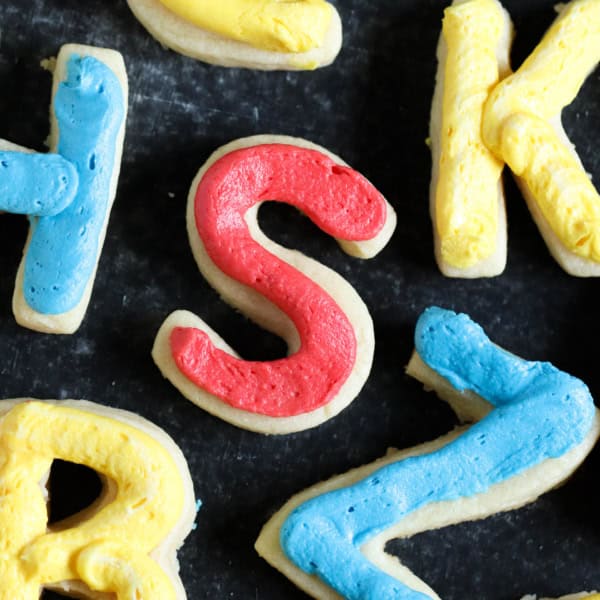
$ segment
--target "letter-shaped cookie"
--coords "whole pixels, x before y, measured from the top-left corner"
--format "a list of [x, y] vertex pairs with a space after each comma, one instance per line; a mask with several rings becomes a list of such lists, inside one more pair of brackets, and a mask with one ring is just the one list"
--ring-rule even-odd
[[562, 109], [573, 101], [588, 75], [600, 61], [600, 0], [578, 0], [566, 5], [539, 45], [518, 70], [495, 88], [486, 104], [483, 121], [483, 134], [486, 145], [511, 168], [524, 195], [530, 210], [553, 256], [568, 273], [580, 276], [600, 276], [600, 198], [565, 133], [560, 120]]
[[[47, 402], [15, 400], [0, 402], [0, 600], [37, 600], [43, 587], [82, 597], [90, 597], [90, 591], [114, 594], [117, 599], [164, 600], [185, 600], [186, 595], [178, 575], [176, 551], [192, 528], [196, 513], [192, 483], [183, 454], [164, 431], [134, 414], [83, 401]], [[47, 477], [54, 458], [86, 465], [101, 474], [105, 486], [99, 498], [87, 509], [49, 528], [45, 492], [39, 483]]]
[[339, 14], [333, 6], [324, 0], [297, 0], [293, 2], [282, 2], [278, 0], [155, 0], [127, 0], [131, 10], [152, 36], [165, 45], [178, 52], [206, 62], [229, 67], [245, 67], [268, 70], [280, 69], [293, 70], [313, 69], [330, 64], [338, 54], [342, 40], [342, 28]]
[[[7, 205], [0, 202], [0, 210], [7, 209], [11, 198], [21, 195], [22, 211], [33, 215], [29, 235], [17, 276], [13, 298], [13, 311], [18, 322], [25, 327], [49, 333], [72, 333], [79, 327], [87, 308], [104, 239], [119, 173], [127, 107], [127, 82], [125, 68], [121, 55], [115, 51], [85, 46], [69, 45], [62, 47], [55, 65], [51, 117], [50, 149], [59, 155], [28, 155], [19, 148], [2, 142], [0, 150], [20, 150], [0, 156], [0, 191], [2, 187], [2, 170], [11, 170], [21, 177], [12, 180], [11, 192], [5, 195]], [[36, 160], [46, 167], [52, 159], [57, 163], [47, 185], [65, 186], [64, 195], [68, 196], [57, 209], [30, 211], [25, 202], [40, 203], [43, 192], [38, 189], [42, 173], [34, 171]]]
[[508, 54], [510, 47], [512, 28], [509, 16], [497, 0], [457, 0], [445, 10], [442, 32], [438, 46], [438, 69], [430, 123], [430, 134], [432, 158], [432, 175], [430, 191], [430, 209], [433, 225], [435, 254], [438, 265], [444, 275], [452, 277], [488, 277], [500, 274], [505, 268], [507, 239], [504, 194], [501, 176], [504, 165], [484, 144], [481, 131], [484, 106], [491, 89], [510, 72]]
[[174, 312], [159, 329], [152, 354], [161, 371], [186, 397], [208, 411], [240, 427], [267, 433], [285, 433], [315, 426], [344, 409], [357, 396], [370, 371], [374, 346], [372, 322], [366, 307], [354, 289], [336, 273], [300, 253], [283, 248], [265, 237], [257, 223], [258, 206], [265, 200], [278, 200], [299, 208], [324, 231], [334, 236], [348, 254], [365, 258], [373, 256], [387, 243], [395, 225], [395, 213], [385, 200], [367, 180], [321, 148], [298, 139], [275, 136], [261, 136], [235, 141], [213, 154], [192, 183], [188, 202], [187, 221], [191, 246], [200, 270], [222, 297], [260, 325], [286, 339], [290, 356], [276, 361], [256, 362], [241, 360], [208, 325], [190, 312]]
[[469, 317], [432, 307], [419, 318], [415, 337], [416, 351], [406, 371], [448, 401], [462, 420], [477, 421], [474, 425], [412, 449], [394, 453], [374, 463], [315, 486], [290, 500], [265, 526], [256, 544], [258, 553], [315, 598], [359, 600], [415, 600], [438, 599], [437, 595], [421, 580], [384, 551], [386, 541], [520, 507], [564, 481], [589, 453], [600, 433], [600, 419], [586, 385], [547, 363], [527, 362], [495, 346]]
[[562, 109], [574, 99], [587, 76], [600, 60], [600, 0], [575, 0], [566, 6], [538, 46], [518, 70], [493, 86], [508, 70], [508, 51], [511, 39], [511, 28], [508, 16], [496, 0], [456, 0], [446, 12], [438, 53], [439, 66], [431, 120], [431, 140], [433, 164], [430, 204], [434, 228], [435, 252], [440, 269], [445, 275], [459, 277], [495, 276], [504, 270], [506, 250], [506, 228], [500, 172], [505, 162], [513, 171], [531, 212], [553, 256], [568, 273], [580, 276], [600, 276], [600, 199], [563, 129], [560, 118]]

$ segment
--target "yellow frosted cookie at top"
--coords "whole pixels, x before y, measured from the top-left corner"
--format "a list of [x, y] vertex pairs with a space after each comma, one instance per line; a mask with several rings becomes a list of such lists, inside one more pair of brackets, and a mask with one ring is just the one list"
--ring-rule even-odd
[[304, 52], [322, 45], [331, 20], [333, 11], [332, 6], [323, 0], [302, 0], [290, 3], [279, 0], [228, 0], [217, 3], [212, 0], [160, 0], [163, 5], [186, 20], [200, 27], [258, 48], [283, 52]]
[[578, 0], [565, 6], [541, 42], [518, 70], [495, 88], [486, 104], [483, 122], [483, 134], [486, 144], [498, 158], [506, 162], [514, 173], [550, 251], [567, 272], [581, 276], [600, 276], [600, 198], [563, 129], [560, 119], [562, 109], [573, 101], [587, 77], [600, 59], [600, 0]]
[[136, 16], [154, 37], [167, 46], [179, 52], [207, 62], [224, 66], [238, 66], [262, 69], [314, 69], [331, 63], [339, 51], [341, 44], [341, 21], [334, 7], [324, 0], [299, 0], [292, 2], [281, 0], [186, 0], [128, 0], [130, 7]]

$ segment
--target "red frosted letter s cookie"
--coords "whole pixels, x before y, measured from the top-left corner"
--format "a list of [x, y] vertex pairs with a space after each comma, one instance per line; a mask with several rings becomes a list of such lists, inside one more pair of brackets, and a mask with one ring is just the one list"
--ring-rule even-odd
[[304, 255], [275, 244], [262, 233], [256, 219], [261, 202], [274, 199], [300, 208], [317, 226], [334, 237], [349, 255], [365, 258], [373, 257], [387, 243], [396, 223], [393, 209], [367, 180], [330, 153], [303, 140], [283, 137], [261, 136], [235, 141], [214, 153], [195, 178], [189, 196], [187, 219], [191, 246], [201, 272], [225, 300], [259, 324], [288, 341], [289, 357], [269, 362], [244, 361], [202, 320], [190, 312], [176, 311], [162, 325], [154, 344], [153, 357], [162, 372], [185, 396], [209, 412], [240, 427], [266, 433], [287, 433], [313, 427], [337, 414], [356, 397], [369, 374], [374, 349], [373, 328], [368, 311], [354, 289], [336, 273]]

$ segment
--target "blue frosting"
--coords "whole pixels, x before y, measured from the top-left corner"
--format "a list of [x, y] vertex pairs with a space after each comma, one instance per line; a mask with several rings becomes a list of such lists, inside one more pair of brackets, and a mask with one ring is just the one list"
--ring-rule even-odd
[[550, 458], [560, 457], [583, 441], [592, 426], [595, 411], [593, 400], [584, 383], [546, 363], [525, 361], [499, 348], [488, 339], [482, 329], [467, 316], [435, 307], [427, 310], [418, 321], [415, 338], [416, 349], [422, 360], [459, 390], [471, 390], [488, 400], [495, 407], [483, 420], [471, 427], [453, 442], [434, 452], [402, 460], [384, 467], [354, 485], [313, 498], [292, 512], [281, 529], [280, 542], [287, 557], [304, 571], [316, 575], [342, 596], [350, 600], [424, 600], [430, 597], [408, 587], [381, 571], [361, 554], [360, 546], [419, 508], [431, 503], [473, 496]]
[[27, 303], [36, 311], [46, 314], [60, 314], [74, 308], [80, 301], [96, 266], [99, 250], [99, 239], [107, 218], [111, 181], [115, 166], [115, 156], [118, 136], [125, 116], [125, 106], [121, 85], [113, 71], [99, 60], [89, 56], [73, 56], [68, 60], [66, 80], [59, 84], [54, 100], [54, 110], [59, 129], [58, 154], [74, 164], [80, 180], [75, 199], [64, 211], [55, 216], [32, 219], [31, 239], [25, 263], [23, 292]]
[[78, 175], [74, 165], [57, 154], [42, 154], [7, 151], [0, 151], [0, 211], [35, 216], [50, 216], [58, 214], [68, 206], [74, 199], [78, 185]]

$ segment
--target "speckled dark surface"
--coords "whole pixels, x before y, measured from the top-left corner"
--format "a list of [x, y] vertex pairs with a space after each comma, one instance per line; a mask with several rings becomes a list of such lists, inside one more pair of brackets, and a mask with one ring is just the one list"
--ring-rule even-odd
[[[50, 76], [39, 68], [40, 60], [56, 53], [61, 43], [76, 42], [113, 47], [124, 53], [130, 80], [130, 111], [121, 180], [88, 316], [77, 335], [54, 337], [26, 331], [15, 324], [10, 307], [14, 278], [28, 226], [24, 217], [0, 216], [0, 397], [83, 398], [136, 411], [165, 428], [185, 451], [203, 507], [196, 528], [180, 552], [182, 577], [190, 599], [299, 599], [305, 596], [255, 554], [252, 545], [262, 525], [290, 496], [311, 484], [381, 456], [389, 446], [407, 447], [443, 434], [456, 423], [445, 405], [404, 375], [417, 316], [427, 305], [438, 304], [472, 314], [498, 343], [525, 357], [548, 360], [583, 379], [600, 398], [598, 281], [571, 279], [551, 260], [515, 186], [508, 180], [509, 250], [507, 271], [500, 278], [467, 282], [444, 279], [435, 268], [427, 203], [430, 161], [425, 142], [435, 66], [434, 55], [445, 0], [338, 0], [345, 27], [344, 49], [334, 66], [314, 73], [266, 73], [210, 67], [161, 48], [134, 19], [124, 0], [2, 0], [0, 7], [0, 137], [41, 150], [47, 133]], [[162, 377], [149, 356], [153, 338], [161, 322], [176, 307], [196, 311], [246, 357], [264, 359], [284, 355], [283, 343], [253, 326], [221, 302], [197, 271], [187, 240], [183, 215], [188, 187], [197, 169], [215, 147], [241, 136], [270, 132], [306, 137], [338, 153], [377, 185], [399, 212], [399, 226], [388, 248], [374, 260], [363, 263], [343, 255], [336, 245], [290, 209], [269, 206], [263, 209], [263, 227], [275, 240], [303, 250], [339, 271], [357, 288], [372, 312], [378, 340], [372, 376], [353, 405], [333, 420], [312, 431], [284, 437], [264, 437], [224, 424], [189, 403]], [[530, 592], [554, 595], [600, 587], [600, 513], [593, 490], [600, 470], [599, 451], [594, 451], [570, 483], [525, 509], [391, 543], [389, 547], [448, 600], [512, 600]], [[600, 154], [595, 150], [600, 128], [600, 74], [594, 73], [565, 118], [588, 170], [600, 178]], [[553, 0], [506, 0], [518, 30], [513, 62], [518, 65], [553, 18]]]

